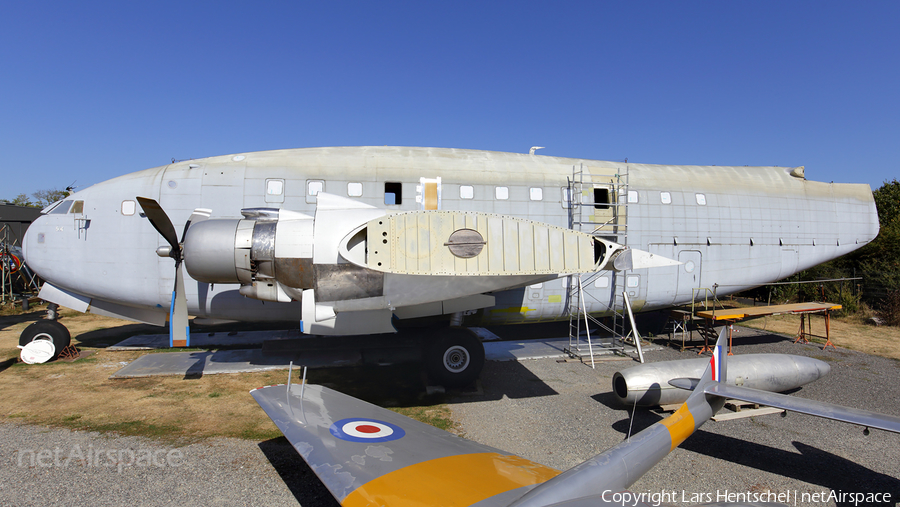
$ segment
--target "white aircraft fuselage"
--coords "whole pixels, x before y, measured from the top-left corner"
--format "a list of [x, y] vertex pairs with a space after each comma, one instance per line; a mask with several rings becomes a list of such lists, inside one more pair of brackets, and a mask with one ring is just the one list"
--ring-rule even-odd
[[[269, 279], [255, 256], [250, 275], [203, 281], [190, 277], [208, 262], [185, 249], [187, 306], [190, 315], [217, 320], [246, 321], [313, 321], [311, 309], [303, 310], [301, 295], [314, 288], [333, 313], [358, 312], [357, 326], [342, 329], [348, 334], [366, 332], [367, 315], [379, 315], [373, 332], [384, 332], [384, 315], [402, 319], [479, 309], [468, 318], [486, 325], [558, 319], [567, 315], [569, 273], [541, 263], [541, 255], [564, 248], [553, 240], [556, 229], [573, 229], [680, 263], [640, 269], [615, 270], [603, 260], [584, 285], [588, 312], [610, 313], [617, 292], [627, 291], [636, 310], [652, 310], [689, 302], [699, 289], [715, 287], [719, 296], [772, 282], [850, 252], [872, 241], [878, 233], [878, 218], [870, 186], [862, 184], [836, 184], [806, 181], [802, 168], [644, 165], [497, 152], [432, 148], [354, 147], [299, 149], [240, 154], [179, 162], [122, 176], [76, 192], [38, 218], [28, 229], [24, 243], [27, 264], [47, 282], [41, 298], [76, 309], [162, 325], [168, 317], [174, 278], [173, 259], [158, 256], [157, 249], [168, 244], [148, 222], [135, 200], [138, 195], [157, 200], [180, 234], [195, 208], [211, 209], [210, 221], [191, 226], [191, 232], [217, 219], [231, 219], [238, 232], [204, 244], [209, 259], [229, 259], [241, 240], [242, 208], [275, 208], [310, 237], [294, 246], [278, 276]], [[383, 215], [416, 210], [441, 210], [449, 220], [471, 217], [500, 224], [496, 234], [470, 224], [456, 228], [483, 231], [485, 251], [468, 258], [454, 254], [467, 271], [464, 284], [430, 258], [428, 266], [383, 273], [370, 262], [375, 248], [370, 230], [366, 251], [350, 262], [348, 232]], [[325, 284], [322, 265], [339, 266], [354, 263], [352, 287], [362, 278], [382, 285], [342, 299], [346, 292]], [[545, 246], [520, 231], [525, 221], [552, 230]], [[326, 223], [318, 193], [328, 196], [340, 219]], [[304, 271], [309, 287], [287, 281], [303, 278], [295, 273], [284, 278], [291, 264]], [[348, 215], [341, 214], [351, 200], [361, 206]], [[270, 244], [277, 257], [288, 240]], [[420, 225], [416, 233], [421, 241], [431, 229]], [[502, 217], [515, 217], [519, 233], [508, 231], [512, 222]], [[525, 255], [524, 251], [536, 267], [523, 268]], [[496, 282], [501, 264], [505, 282]], [[478, 256], [493, 256], [474, 266]], [[505, 253], [489, 247], [502, 243]]]

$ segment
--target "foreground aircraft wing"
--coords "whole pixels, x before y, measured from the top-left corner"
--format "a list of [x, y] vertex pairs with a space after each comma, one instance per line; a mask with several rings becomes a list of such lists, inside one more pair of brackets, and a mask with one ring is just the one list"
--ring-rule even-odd
[[557, 475], [558, 471], [514, 455], [461, 438], [444, 431], [319, 385], [294, 385], [269, 386], [251, 391], [252, 395], [334, 496], [345, 507], [360, 505], [452, 505], [465, 506], [491, 499], [481, 506], [506, 505], [529, 489]]
[[759, 404], [834, 420], [856, 424], [870, 428], [875, 428], [900, 433], [900, 417], [883, 414], [821, 402], [747, 388], [727, 385], [723, 383], [715, 383], [707, 386], [703, 391], [708, 394]]
[[[565, 505], [569, 507], [622, 505], [622, 497], [613, 498], [612, 492], [631, 496], [626, 503], [638, 507], [652, 504], [625, 490], [707, 420], [724, 402], [711, 406], [701, 388], [711, 377], [709, 366], [698, 388], [677, 412], [609, 450], [563, 473], [514, 455], [464, 439], [322, 386], [314, 385], [276, 385], [253, 390], [251, 394], [343, 507], [370, 505], [397, 506], [468, 506], [476, 504], [480, 507]], [[726, 339], [722, 332], [717, 344], [720, 351]]]
[[[660, 504], [643, 495], [626, 490], [723, 407], [726, 398], [731, 397], [891, 431], [900, 431], [900, 418], [749, 389], [723, 385], [727, 375], [727, 333], [723, 327], [714, 348], [712, 357], [700, 379], [675, 379], [673, 385], [694, 391], [676, 412], [608, 450], [562, 473], [513, 455], [459, 437], [332, 390], [316, 385], [268, 386], [250, 392], [343, 507], [371, 505], [396, 506], [560, 507], [643, 506]], [[734, 507], [747, 504], [725, 503]]]

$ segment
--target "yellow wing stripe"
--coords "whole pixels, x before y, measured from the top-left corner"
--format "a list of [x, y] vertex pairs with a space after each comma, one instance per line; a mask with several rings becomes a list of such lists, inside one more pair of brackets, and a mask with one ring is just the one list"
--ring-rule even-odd
[[447, 506], [464, 507], [504, 492], [524, 486], [542, 483], [558, 475], [559, 471], [535, 463], [520, 457], [495, 453], [478, 453], [452, 456], [426, 461], [397, 470], [370, 481], [349, 494], [342, 502], [342, 507], [360, 507], [372, 505], [399, 507]]
[[660, 422], [669, 432], [672, 441], [670, 451], [679, 445], [689, 436], [695, 431], [695, 424], [694, 419], [688, 408], [686, 402], [673, 414]]

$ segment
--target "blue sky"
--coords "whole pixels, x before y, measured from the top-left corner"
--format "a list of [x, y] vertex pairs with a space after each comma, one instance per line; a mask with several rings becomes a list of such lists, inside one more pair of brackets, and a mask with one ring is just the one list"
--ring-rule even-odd
[[82, 188], [118, 175], [183, 159], [269, 149], [348, 145], [435, 146], [525, 152], [533, 145], [546, 146], [545, 155], [666, 164], [806, 166], [809, 180], [868, 183], [874, 188], [900, 175], [900, 2], [469, 2], [445, 2], [185, 2], [6, 2], [0, 10], [0, 174], [0, 199], [77, 182]]

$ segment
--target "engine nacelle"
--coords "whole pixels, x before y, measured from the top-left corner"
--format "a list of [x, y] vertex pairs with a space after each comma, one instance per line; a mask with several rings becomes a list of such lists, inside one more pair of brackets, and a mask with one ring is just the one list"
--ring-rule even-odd
[[313, 218], [300, 213], [275, 209], [242, 209], [243, 219], [210, 219], [191, 226], [184, 242], [184, 260], [187, 271], [196, 280], [209, 283], [240, 283], [242, 295], [257, 299], [275, 301], [299, 300], [302, 290], [313, 288], [315, 284], [313, 265]]

